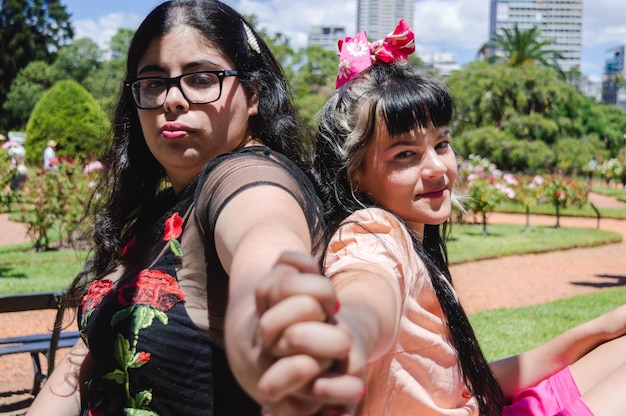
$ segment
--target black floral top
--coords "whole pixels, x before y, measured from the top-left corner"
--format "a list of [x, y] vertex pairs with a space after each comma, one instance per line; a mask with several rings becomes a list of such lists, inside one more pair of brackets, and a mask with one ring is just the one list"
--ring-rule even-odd
[[231, 416], [260, 415], [260, 408], [237, 384], [228, 366], [223, 347], [223, 324], [228, 294], [228, 278], [219, 261], [213, 241], [213, 227], [222, 208], [239, 192], [252, 186], [268, 185], [282, 187], [300, 203], [309, 222], [314, 250], [318, 255], [323, 247], [324, 233], [321, 205], [310, 182], [290, 161], [264, 147], [254, 147], [221, 156], [209, 163], [199, 178], [188, 187], [156, 222], [137, 233], [124, 250], [117, 265], [92, 283], [83, 299], [79, 317], [79, 327], [95, 365], [95, 374], [85, 385], [84, 415], [134, 415], [138, 416], [167, 415], [220, 415]]

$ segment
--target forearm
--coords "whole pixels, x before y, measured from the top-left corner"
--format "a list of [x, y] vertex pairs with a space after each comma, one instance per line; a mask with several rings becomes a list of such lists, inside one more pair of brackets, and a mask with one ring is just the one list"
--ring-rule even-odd
[[255, 338], [257, 333], [258, 319], [255, 312], [255, 304], [254, 297], [242, 295], [240, 299], [232, 299], [226, 315], [225, 326], [225, 347], [231, 369], [235, 377], [245, 391], [258, 402], [259, 396], [257, 385], [260, 378], [268, 363], [263, 364], [262, 351]]
[[29, 416], [68, 416], [79, 415], [81, 411], [81, 390], [83, 382], [88, 376], [92, 369], [90, 357], [87, 348], [82, 341], [79, 341], [61, 361], [50, 376], [31, 406], [27, 414]]
[[626, 308], [622, 307], [597, 318], [579, 325], [559, 335], [545, 343], [522, 354], [492, 363], [492, 368], [502, 387], [505, 397], [509, 398], [517, 392], [535, 384], [572, 364], [599, 345], [624, 334], [624, 323], [626, 316]]
[[332, 278], [341, 307], [337, 317], [341, 325], [347, 326], [356, 343], [360, 345], [366, 360], [371, 361], [388, 351], [396, 337], [402, 309], [402, 300], [397, 281], [376, 265], [365, 264], [360, 268], [355, 268], [339, 273]]

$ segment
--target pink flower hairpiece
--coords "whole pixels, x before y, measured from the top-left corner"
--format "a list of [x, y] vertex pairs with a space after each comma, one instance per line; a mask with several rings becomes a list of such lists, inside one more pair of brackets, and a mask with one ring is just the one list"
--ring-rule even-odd
[[355, 37], [348, 37], [338, 42], [339, 52], [339, 66], [336, 84], [336, 88], [340, 87], [362, 71], [371, 66], [374, 62], [379, 61], [387, 63], [391, 63], [399, 60], [406, 61], [409, 55], [415, 51], [414, 34], [409, 27], [405, 20], [401, 19], [394, 31], [385, 37], [385, 39], [369, 43], [367, 39], [365, 31], [361, 31]]

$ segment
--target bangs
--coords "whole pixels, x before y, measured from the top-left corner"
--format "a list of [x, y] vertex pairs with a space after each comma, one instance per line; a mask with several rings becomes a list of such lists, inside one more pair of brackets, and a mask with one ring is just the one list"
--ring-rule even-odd
[[449, 92], [445, 86], [440, 83], [436, 83], [417, 75], [408, 79], [391, 78], [382, 88], [380, 95], [379, 111], [391, 136], [397, 136], [409, 132], [416, 128], [426, 128], [430, 126], [439, 127], [448, 125], [451, 121], [453, 109], [453, 102]]

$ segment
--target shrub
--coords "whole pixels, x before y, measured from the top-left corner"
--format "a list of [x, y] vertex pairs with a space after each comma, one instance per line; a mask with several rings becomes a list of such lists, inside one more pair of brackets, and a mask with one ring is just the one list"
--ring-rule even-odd
[[35, 107], [27, 124], [25, 146], [28, 150], [27, 155], [27, 161], [32, 164], [41, 165], [41, 156], [48, 140], [53, 140], [57, 142], [57, 156], [67, 156], [74, 157], [85, 154], [99, 157], [104, 149], [103, 137], [107, 137], [110, 127], [110, 122], [95, 99], [79, 84], [72, 80], [64, 80], [55, 84], [44, 94]]
[[497, 169], [495, 165], [491, 163], [486, 159], [476, 155], [470, 155], [469, 160], [461, 165], [459, 172], [459, 181], [461, 193], [465, 196], [464, 200], [464, 204], [467, 209], [475, 214], [482, 215], [483, 235], [487, 235], [487, 214], [493, 211], [498, 204], [507, 198], [512, 199], [516, 196], [512, 186], [517, 185], [517, 180], [512, 174], [505, 174]]

